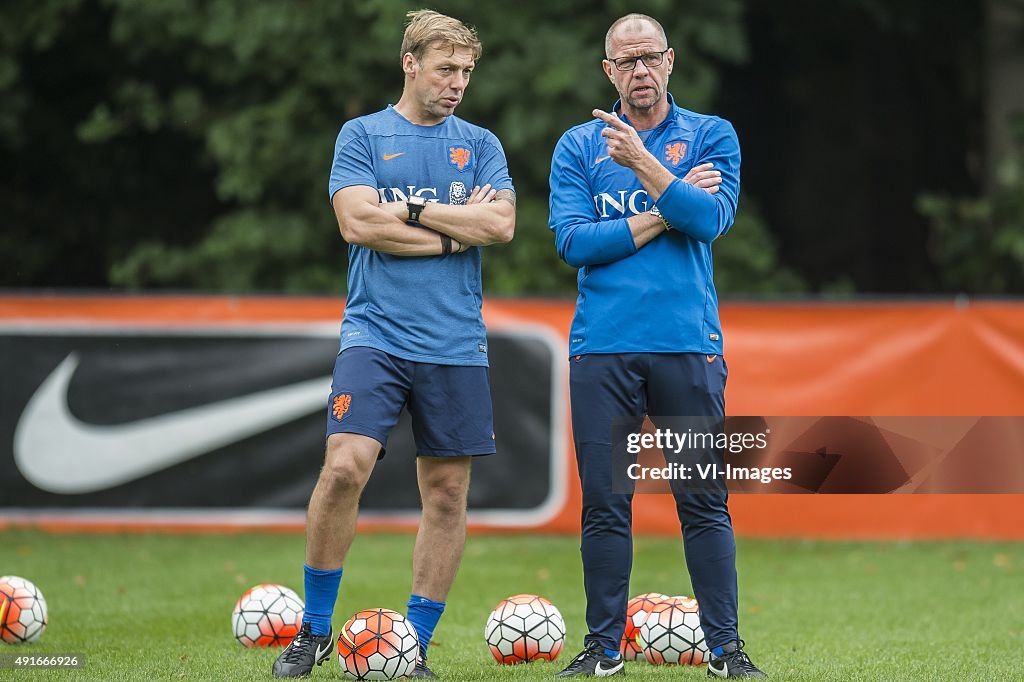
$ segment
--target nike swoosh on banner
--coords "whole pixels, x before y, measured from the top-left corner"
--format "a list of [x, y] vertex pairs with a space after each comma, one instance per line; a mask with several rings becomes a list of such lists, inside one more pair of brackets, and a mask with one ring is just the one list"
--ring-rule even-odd
[[595, 677], [604, 677], [611, 676], [619, 672], [619, 670], [623, 668], [624, 662], [620, 661], [614, 666], [610, 668], [604, 668], [600, 660], [595, 667]]
[[29, 401], [19, 420], [14, 436], [14, 459], [22, 475], [35, 486], [53, 493], [78, 494], [98, 491], [126, 483], [284, 424], [323, 408], [330, 393], [330, 378], [314, 379], [124, 424], [101, 426], [84, 423], [71, 414], [67, 400], [68, 386], [78, 364], [78, 357], [73, 352], [49, 375]]
[[383, 160], [388, 161], [392, 159], [402, 155], [406, 153], [404, 152], [398, 152], [400, 153], [388, 154], [384, 154], [383, 156]]

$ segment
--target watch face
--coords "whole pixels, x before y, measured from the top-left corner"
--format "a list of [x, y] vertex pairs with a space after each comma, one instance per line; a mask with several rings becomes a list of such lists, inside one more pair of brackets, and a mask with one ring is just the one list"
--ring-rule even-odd
[[427, 200], [423, 197], [414, 195], [408, 198], [407, 202], [415, 206], [421, 206], [419, 207], [425, 206]]
[[662, 215], [660, 209], [656, 206], [658, 205], [653, 205], [651, 209], [650, 208], [650, 213], [655, 216], [660, 218]]

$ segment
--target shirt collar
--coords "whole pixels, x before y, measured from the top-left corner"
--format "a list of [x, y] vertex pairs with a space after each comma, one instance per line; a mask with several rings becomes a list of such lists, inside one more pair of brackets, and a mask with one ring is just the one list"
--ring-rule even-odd
[[[669, 123], [675, 111], [676, 107], [672, 93], [666, 93], [668, 102], [670, 108], [668, 114], [663, 121], [651, 131], [658, 131], [668, 126]], [[621, 98], [614, 103], [612, 111], [628, 124], [632, 126], [627, 117], [621, 113]]]
[[436, 124], [429, 125], [425, 125], [414, 123], [408, 119], [396, 110], [393, 104], [389, 103], [385, 109], [406, 124], [419, 129], [438, 129], [445, 125], [453, 116], [453, 114], [443, 118], [443, 120]]

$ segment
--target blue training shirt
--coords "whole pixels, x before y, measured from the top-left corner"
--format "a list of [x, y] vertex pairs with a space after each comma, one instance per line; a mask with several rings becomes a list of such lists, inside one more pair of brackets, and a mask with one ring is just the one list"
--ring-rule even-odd
[[[369, 346], [407, 360], [438, 364], [480, 366], [488, 365], [485, 327], [482, 319], [481, 252], [478, 246], [446, 257], [400, 257], [349, 244], [348, 292], [341, 332], [341, 348]], [[474, 186], [492, 185], [493, 189], [513, 189], [501, 143], [491, 132], [451, 115], [434, 127], [412, 124], [389, 105], [385, 110], [345, 122], [337, 139], [329, 185], [329, 197], [347, 186], [364, 185], [377, 189], [381, 202], [404, 201], [411, 195], [423, 196], [433, 203], [464, 204]]]
[[[657, 201], [658, 208], [674, 228], [637, 250], [626, 218], [651, 210], [654, 204], [633, 171], [609, 159], [605, 138], [600, 134], [607, 124], [597, 118], [563, 133], [554, 151], [550, 179], [550, 228], [555, 234], [557, 252], [564, 261], [579, 269], [577, 306], [570, 333], [570, 354], [647, 352], [721, 354], [723, 346], [713, 274], [711, 242], [730, 228], [735, 216], [740, 184], [740, 148], [732, 124], [718, 117], [699, 114], [678, 107], [669, 94], [670, 112], [666, 119], [644, 137], [645, 145], [677, 178]], [[693, 166], [710, 161], [723, 176], [719, 191], [713, 195], [680, 181]], [[621, 116], [619, 101], [613, 108]]]

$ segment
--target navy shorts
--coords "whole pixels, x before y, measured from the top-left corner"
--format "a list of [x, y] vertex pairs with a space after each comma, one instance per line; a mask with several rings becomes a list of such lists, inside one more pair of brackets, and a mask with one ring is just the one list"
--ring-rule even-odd
[[350, 347], [338, 354], [334, 370], [331, 396], [328, 403], [327, 434], [354, 433], [370, 437], [381, 443], [383, 456], [389, 432], [396, 425], [403, 407], [409, 408], [418, 456], [476, 456], [496, 453], [488, 368], [480, 366], [455, 366], [416, 362], [399, 358], [379, 350], [367, 347]]

